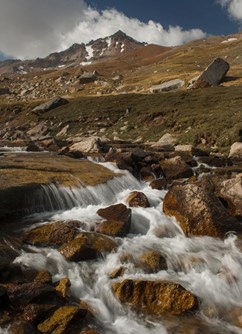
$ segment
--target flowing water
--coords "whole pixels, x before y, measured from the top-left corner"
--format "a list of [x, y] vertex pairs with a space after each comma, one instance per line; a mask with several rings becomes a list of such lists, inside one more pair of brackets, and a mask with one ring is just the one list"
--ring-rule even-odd
[[[51, 221], [78, 220], [82, 222], [82, 228], [86, 231], [91, 231], [100, 218], [96, 213], [98, 209], [115, 203], [124, 203], [130, 191], [139, 190], [146, 194], [151, 205], [149, 208], [132, 208], [132, 224], [130, 234], [124, 238], [116, 238], [119, 245], [118, 251], [96, 261], [81, 262], [77, 263], [67, 261], [56, 249], [29, 246], [15, 259], [15, 263], [20, 263], [38, 269], [46, 269], [52, 274], [54, 282], [66, 276], [71, 280], [71, 291], [74, 296], [83, 300], [95, 310], [96, 315], [106, 334], [159, 334], [172, 333], [177, 334], [214, 333], [242, 333], [242, 329], [236, 326], [234, 313], [242, 307], [242, 254], [239, 247], [239, 241], [235, 235], [229, 233], [224, 240], [215, 239], [210, 237], [202, 237], [186, 238], [175, 219], [165, 216], [162, 211], [162, 201], [165, 195], [165, 191], [153, 190], [145, 183], [138, 182], [132, 175], [125, 171], [123, 176], [110, 181], [106, 184], [95, 187], [81, 187], [77, 189], [60, 189], [53, 186], [43, 188], [30, 203], [30, 207], [36, 207], [37, 213], [28, 216], [26, 222], [33, 224], [47, 224]], [[134, 258], [138, 258], [147, 249], [152, 249], [158, 251], [166, 258], [168, 269], [160, 271], [154, 274], [146, 274], [132, 263], [128, 263], [123, 278], [139, 278], [155, 280], [169, 280], [180, 284], [199, 298], [200, 303], [198, 312], [194, 315], [179, 317], [167, 317], [157, 320], [138, 315], [120, 304], [114, 296], [111, 289], [112, 280], [109, 279], [109, 274], [122, 265], [120, 258], [127, 253], [132, 254]], [[115, 170], [115, 166], [106, 162], [105, 166]], [[8, 329], [2, 329], [2, 333], [8, 333]]]

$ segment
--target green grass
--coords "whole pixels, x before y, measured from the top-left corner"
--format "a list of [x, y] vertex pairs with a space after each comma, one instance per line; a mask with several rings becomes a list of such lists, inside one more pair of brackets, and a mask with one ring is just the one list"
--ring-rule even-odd
[[[177, 134], [181, 143], [200, 145], [202, 138], [206, 140], [207, 146], [217, 145], [221, 150], [226, 151], [233, 142], [239, 140], [239, 132], [242, 128], [242, 92], [241, 87], [232, 86], [228, 87], [221, 87], [201, 89], [192, 91], [184, 91], [155, 94], [131, 94], [112, 96], [88, 97], [80, 97], [70, 100], [70, 103], [41, 115], [38, 120], [46, 120], [51, 128], [54, 135], [60, 131], [66, 124], [69, 124], [68, 136], [80, 133], [86, 134], [90, 131], [112, 138], [116, 132], [120, 138], [133, 140], [140, 136], [146, 141], [157, 141], [163, 134], [168, 132]], [[22, 122], [26, 121], [30, 119], [36, 120], [36, 116], [32, 115], [30, 111], [31, 104], [24, 106], [24, 111], [16, 116]], [[121, 132], [120, 130], [126, 124], [128, 128]], [[105, 132], [99, 133], [102, 128], [106, 128]], [[28, 109], [28, 117], [26, 115]]]

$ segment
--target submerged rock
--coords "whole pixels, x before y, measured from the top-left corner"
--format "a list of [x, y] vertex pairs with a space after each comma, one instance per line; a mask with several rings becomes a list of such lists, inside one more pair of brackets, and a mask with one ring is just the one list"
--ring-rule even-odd
[[117, 246], [116, 242], [110, 238], [106, 236], [96, 233], [82, 232], [73, 240], [63, 245], [59, 248], [60, 253], [68, 260], [77, 262], [82, 261], [94, 260], [106, 253], [109, 253], [116, 250]]
[[101, 222], [96, 225], [96, 231], [103, 234], [109, 235], [115, 237], [123, 237], [127, 235], [129, 233], [131, 221], [131, 209], [129, 209], [123, 204], [117, 204], [101, 209], [100, 208], [97, 212], [98, 215], [105, 219], [106, 220]]
[[242, 231], [242, 224], [238, 222], [238, 220], [230, 215], [219, 200], [213, 193], [194, 184], [188, 184], [184, 185], [177, 185], [172, 187], [166, 195], [164, 199], [163, 206], [164, 213], [170, 216], [175, 216], [184, 232], [187, 236], [194, 235], [200, 236], [205, 235], [215, 237], [223, 237], [226, 232], [231, 231]]
[[134, 307], [136, 310], [156, 316], [160, 316], [166, 314], [180, 315], [186, 312], [196, 310], [198, 306], [197, 298], [188, 291], [178, 284], [166, 281], [136, 280], [126, 279], [122, 281], [113, 283], [112, 288], [115, 295], [120, 302]]

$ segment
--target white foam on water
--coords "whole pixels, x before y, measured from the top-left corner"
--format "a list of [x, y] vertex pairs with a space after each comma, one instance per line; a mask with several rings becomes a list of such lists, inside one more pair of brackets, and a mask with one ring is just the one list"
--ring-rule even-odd
[[[162, 201], [166, 193], [165, 191], [153, 190], [145, 183], [138, 182], [131, 174], [122, 171], [123, 175], [96, 187], [83, 187], [73, 190], [62, 189], [65, 195], [55, 194], [61, 189], [48, 189], [49, 193], [44, 195], [51, 201], [54, 196], [59, 204], [60, 210], [48, 213], [48, 218], [44, 223], [52, 221], [77, 219], [84, 223], [86, 232], [94, 229], [96, 222], [101, 219], [96, 213], [98, 209], [115, 203], [125, 203], [129, 192], [135, 190], [142, 191], [147, 196], [151, 206], [147, 208], [131, 208], [132, 214], [130, 234], [123, 238], [115, 238], [119, 246], [117, 251], [95, 261], [85, 261], [77, 263], [68, 261], [55, 249], [47, 248], [27, 247], [14, 262], [23, 264], [38, 269], [44, 269], [50, 271], [55, 282], [66, 276], [71, 280], [71, 291], [74, 296], [87, 302], [95, 311], [96, 316], [101, 323], [106, 334], [121, 334], [125, 333], [132, 334], [162, 334], [171, 333], [162, 321], [151, 321], [132, 312], [120, 304], [113, 294], [111, 287], [113, 281], [109, 277], [110, 273], [122, 266], [125, 267], [124, 276], [119, 279], [167, 280], [178, 283], [198, 297], [200, 303], [198, 315], [211, 329], [210, 333], [242, 333], [240, 328], [218, 318], [217, 314], [224, 314], [236, 307], [242, 307], [242, 254], [236, 243], [238, 238], [233, 235], [229, 235], [223, 240], [206, 237], [198, 237], [186, 238], [175, 218], [167, 217], [162, 210]], [[146, 273], [134, 264], [146, 250], [158, 251], [166, 259], [168, 269], [151, 274]], [[117, 172], [116, 165], [104, 163], [105, 166]], [[134, 261], [126, 260], [124, 265], [122, 258], [130, 254]], [[72, 207], [67, 210], [62, 209], [69, 200]], [[38, 214], [39, 220], [44, 219], [46, 215]], [[213, 314], [208, 315], [208, 310], [213, 310]]]

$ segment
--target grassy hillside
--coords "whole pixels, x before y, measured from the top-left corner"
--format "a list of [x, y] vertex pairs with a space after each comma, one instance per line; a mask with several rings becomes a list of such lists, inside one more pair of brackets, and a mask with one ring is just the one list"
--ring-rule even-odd
[[1, 105], [0, 124], [1, 129], [7, 126], [4, 122], [8, 121], [8, 127], [17, 127], [21, 125], [29, 126], [30, 122], [46, 121], [54, 136], [64, 127], [69, 124], [67, 136], [79, 134], [83, 136], [94, 134], [111, 138], [118, 137], [122, 139], [128, 139], [135, 140], [141, 137], [145, 141], [156, 141], [165, 133], [170, 132], [178, 135], [181, 143], [190, 143], [195, 145], [216, 146], [223, 150], [227, 150], [234, 141], [238, 140], [242, 130], [242, 100], [241, 87], [217, 87], [187, 91], [171, 92], [159, 94], [131, 94], [111, 96], [89, 97], [78, 97], [70, 100], [70, 103], [39, 116], [34, 115], [31, 111], [36, 102], [32, 104], [18, 103], [22, 111], [11, 117], [14, 105]]

